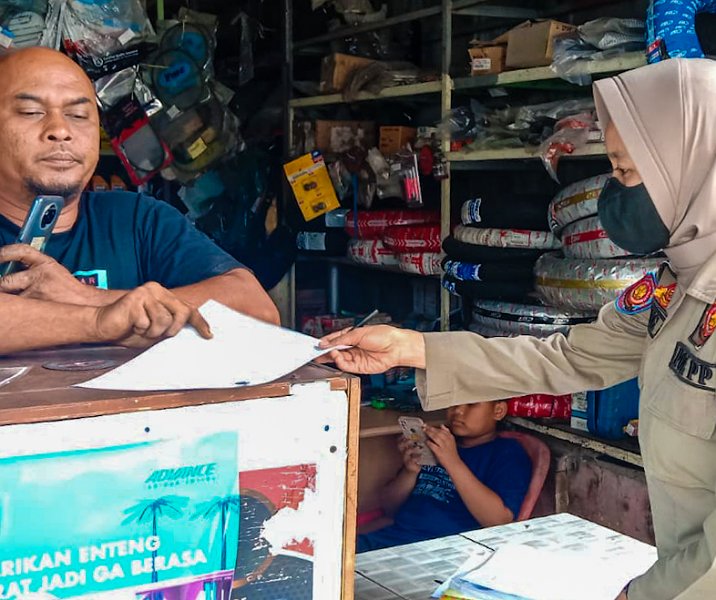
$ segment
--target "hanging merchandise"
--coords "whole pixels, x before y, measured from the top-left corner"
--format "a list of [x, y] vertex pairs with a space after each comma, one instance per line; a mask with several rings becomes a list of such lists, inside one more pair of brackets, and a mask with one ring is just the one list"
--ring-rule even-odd
[[4, 0], [0, 5], [0, 49], [21, 48], [36, 46], [44, 46], [52, 48], [59, 48], [59, 40], [58, 33], [59, 27], [61, 2], [54, 0]]
[[610, 240], [601, 224], [598, 216], [592, 216], [574, 222], [566, 226], [562, 232], [562, 242], [564, 255], [569, 258], [580, 258], [584, 259], [599, 258], [612, 258], [628, 256], [629, 252], [619, 247]]
[[301, 251], [330, 256], [345, 256], [348, 245], [349, 237], [343, 230], [333, 228], [323, 232], [302, 231], [298, 232], [296, 238], [296, 248]]
[[459, 225], [454, 228], [453, 236], [458, 241], [468, 244], [498, 248], [525, 248], [543, 250], [553, 250], [561, 247], [560, 242], [553, 233], [545, 231], [536, 231], [516, 229], [505, 229], [479, 228]]
[[178, 49], [162, 50], [151, 58], [151, 64], [146, 67], [150, 70], [152, 88], [164, 105], [170, 117], [175, 116], [179, 113], [209, 99], [209, 90], [201, 66], [188, 53]]
[[314, 151], [284, 165], [284, 170], [302, 214], [306, 221], [313, 219], [340, 206], [335, 194], [323, 157], [320, 152]]
[[351, 237], [370, 238], [376, 238], [381, 236], [388, 227], [395, 226], [420, 225], [425, 224], [435, 224], [440, 222], [440, 211], [428, 210], [375, 210], [373, 211], [350, 211], [346, 216], [346, 231]]
[[547, 218], [549, 199], [518, 195], [507, 198], [473, 198], [464, 202], [461, 209], [461, 220], [464, 225], [503, 229], [513, 228], [540, 231], [549, 231], [549, 224]]
[[696, 16], [700, 13], [716, 13], [716, 0], [651, 0], [648, 7], [646, 24], [647, 34], [646, 45], [648, 63], [655, 63], [668, 58], [704, 58], [704, 53], [696, 31]]
[[[160, 49], [164, 51], [179, 50], [188, 54], [198, 64], [202, 71], [211, 70], [215, 47], [215, 37], [207, 27], [198, 23], [183, 20], [177, 24], [169, 28], [162, 36], [160, 43]], [[210, 15], [215, 23], [215, 17]]]
[[621, 291], [650, 272], [658, 270], [664, 258], [638, 258], [596, 259], [588, 260], [564, 258], [555, 253], [549, 253], [540, 258], [535, 266], [536, 290], [544, 303], [564, 310], [597, 311], [604, 305], [616, 299]]
[[549, 223], [552, 231], [559, 236], [565, 226], [583, 218], [592, 216], [597, 214], [597, 201], [603, 187], [610, 178], [612, 174], [603, 174], [579, 181], [565, 187], [552, 200], [549, 207]]
[[417, 159], [417, 155], [413, 151], [407, 152], [401, 151], [394, 156], [394, 161], [391, 165], [391, 169], [398, 175], [400, 180], [403, 198], [409, 208], [419, 208], [423, 206], [423, 200]]
[[139, 84], [135, 70], [130, 68], [108, 76], [94, 83], [101, 109], [100, 114], [102, 126], [109, 136], [112, 148], [122, 163], [134, 185], [140, 185], [147, 182], [157, 173], [171, 164], [173, 157], [168, 145], [159, 137], [150, 123], [147, 111], [137, 98], [136, 90]]
[[440, 224], [432, 224], [428, 225], [400, 226], [393, 226], [386, 229], [383, 235], [383, 240], [386, 246], [397, 253], [406, 252], [428, 252], [439, 253], [441, 249], [440, 228]]
[[115, 0], [111, 2], [104, 0], [65, 0], [62, 21], [62, 36], [65, 49], [83, 68], [90, 77], [95, 79], [131, 66], [137, 65], [153, 47], [154, 32], [145, 11], [143, 4], [140, 0]]
[[592, 322], [596, 317], [595, 313], [564, 312], [557, 309], [536, 304], [520, 304], [479, 300], [474, 300], [472, 306], [472, 321], [470, 329], [478, 333], [482, 330], [497, 332], [504, 336], [529, 335], [539, 337], [547, 337], [555, 333], [567, 333], [570, 327], [577, 324]]
[[590, 132], [596, 128], [594, 110], [573, 115], [560, 119], [554, 126], [554, 133], [541, 143], [539, 149], [539, 154], [548, 173], [552, 179], [558, 183], [557, 170], [560, 157], [564, 155], [569, 155], [586, 146], [590, 138]]
[[376, 239], [351, 239], [348, 244], [348, 258], [357, 263], [375, 266], [398, 266], [399, 262], [398, 258], [392, 250], [386, 247], [382, 240]]
[[442, 271], [441, 265], [442, 255], [440, 252], [405, 252], [398, 254], [399, 266], [401, 271], [413, 274], [429, 276], [441, 275]]

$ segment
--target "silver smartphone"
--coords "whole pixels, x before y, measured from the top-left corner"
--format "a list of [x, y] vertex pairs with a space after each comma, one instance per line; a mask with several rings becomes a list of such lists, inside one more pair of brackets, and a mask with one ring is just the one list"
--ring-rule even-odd
[[398, 419], [403, 435], [403, 437], [413, 442], [420, 455], [417, 461], [419, 465], [436, 465], [437, 461], [434, 454], [427, 445], [427, 437], [424, 431], [424, 424], [423, 420], [417, 417], [411, 417], [401, 416]]
[[[14, 243], [27, 244], [39, 251], [43, 252], [64, 205], [64, 199], [60, 196], [37, 196], [33, 202], [17, 237]], [[8, 275], [20, 269], [23, 265], [15, 260], [5, 264], [1, 271], [2, 276]]]

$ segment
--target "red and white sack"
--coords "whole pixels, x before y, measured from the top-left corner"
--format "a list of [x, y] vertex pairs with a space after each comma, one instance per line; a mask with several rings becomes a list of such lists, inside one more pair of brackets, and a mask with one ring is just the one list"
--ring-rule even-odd
[[550, 204], [549, 211], [549, 221], [550, 227], [554, 233], [559, 234], [564, 227], [580, 219], [597, 214], [597, 204], [598, 198], [605, 184], [610, 178], [612, 174], [603, 174], [576, 182], [566, 187], [555, 196]]
[[562, 232], [562, 243], [564, 256], [571, 258], [614, 258], [628, 256], [630, 253], [614, 244], [608, 237], [600, 222], [599, 217], [595, 215], [577, 221], [566, 226]]
[[545, 394], [534, 394], [525, 396], [513, 398], [508, 401], [508, 415], [517, 417], [532, 418], [549, 418], [569, 421], [571, 414], [571, 403], [572, 399], [571, 395], [554, 396]]
[[411, 252], [398, 254], [399, 266], [400, 270], [409, 273], [423, 275], [427, 276], [438, 275], [442, 274], [441, 263], [443, 256], [440, 252]]
[[410, 252], [440, 252], [441, 248], [440, 227], [439, 223], [431, 225], [403, 226], [388, 227], [385, 231], [382, 238], [386, 246], [397, 253]]
[[536, 291], [545, 304], [564, 310], [597, 311], [603, 306], [616, 299], [623, 290], [650, 272], [657, 270], [664, 261], [664, 258], [645, 258], [635, 257], [612, 259], [584, 259], [564, 258], [554, 253], [548, 253], [539, 258], [535, 266]]
[[377, 266], [398, 266], [399, 262], [397, 257], [393, 251], [385, 246], [382, 240], [378, 239], [370, 239], [366, 240], [360, 239], [349, 240], [347, 256], [356, 263]]
[[[377, 210], [375, 211], [358, 211], [357, 225], [358, 225], [357, 237], [364, 238], [380, 238], [388, 227], [399, 226], [418, 225], [432, 223], [440, 224], [440, 211], [426, 210]], [[354, 218], [354, 214], [352, 210], [346, 215], [345, 230], [352, 237], [356, 237]]]
[[560, 248], [560, 241], [552, 232], [514, 229], [501, 229], [468, 227], [463, 225], [457, 225], [453, 233], [453, 237], [460, 242], [475, 245], [504, 248], [524, 248], [545, 250], [552, 250]]

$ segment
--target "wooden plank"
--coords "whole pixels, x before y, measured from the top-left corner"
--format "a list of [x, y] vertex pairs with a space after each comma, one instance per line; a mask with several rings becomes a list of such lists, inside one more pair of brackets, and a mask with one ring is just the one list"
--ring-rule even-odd
[[359, 444], [361, 387], [359, 378], [351, 376], [347, 393], [348, 411], [347, 446], [345, 495], [343, 550], [342, 600], [352, 600], [354, 595], [355, 555], [358, 482], [358, 454]]
[[[403, 85], [385, 88], [378, 94], [374, 94], [367, 92], [360, 92], [354, 101], [358, 102], [381, 100], [393, 98], [409, 97], [426, 94], [439, 93], [441, 89], [441, 81], [430, 81], [414, 84]], [[289, 101], [290, 108], [300, 108], [326, 106], [330, 105], [347, 103], [341, 94], [328, 94], [301, 98], [296, 98]]]
[[60, 420], [120, 413], [247, 400], [259, 397], [279, 397], [289, 395], [291, 385], [327, 378], [333, 390], [347, 390], [347, 379], [336, 370], [313, 364], [307, 365], [275, 382], [264, 385], [229, 389], [195, 390], [155, 392], [133, 392], [76, 388], [72, 385], [100, 375], [107, 370], [79, 371], [57, 371], [44, 368], [45, 363], [60, 361], [81, 361], [103, 359], [114, 360], [121, 364], [136, 355], [139, 351], [113, 347], [81, 347], [55, 350], [23, 353], [0, 358], [0, 367], [29, 366], [30, 370], [26, 374], [0, 389], [0, 425], [21, 424]]

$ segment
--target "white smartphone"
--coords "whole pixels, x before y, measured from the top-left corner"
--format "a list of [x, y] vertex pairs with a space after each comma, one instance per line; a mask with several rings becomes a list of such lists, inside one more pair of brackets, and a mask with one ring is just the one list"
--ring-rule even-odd
[[414, 443], [420, 454], [417, 462], [421, 465], [438, 465], [436, 457], [427, 445], [427, 437], [424, 430], [425, 424], [422, 419], [415, 417], [400, 416], [398, 421], [401, 428], [403, 437]]

